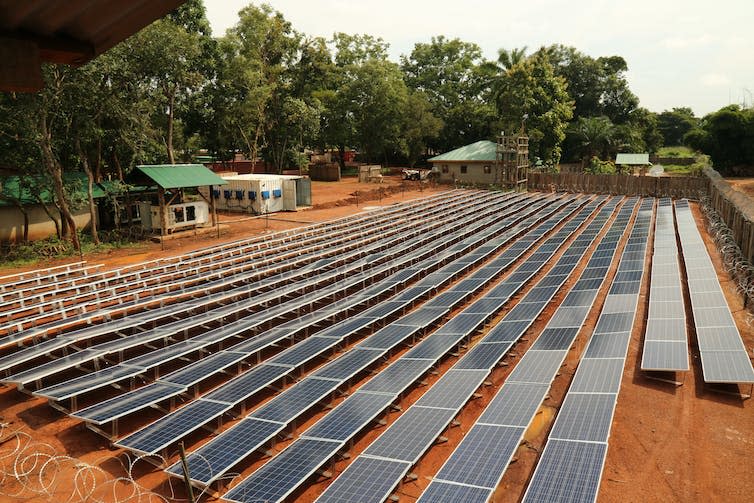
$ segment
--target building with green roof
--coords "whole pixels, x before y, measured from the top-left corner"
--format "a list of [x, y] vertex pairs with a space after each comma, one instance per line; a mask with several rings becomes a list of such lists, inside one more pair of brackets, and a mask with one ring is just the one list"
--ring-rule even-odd
[[495, 182], [495, 168], [497, 143], [486, 140], [482, 140], [428, 159], [432, 164], [434, 172], [438, 174], [440, 181], [451, 182], [491, 184]]

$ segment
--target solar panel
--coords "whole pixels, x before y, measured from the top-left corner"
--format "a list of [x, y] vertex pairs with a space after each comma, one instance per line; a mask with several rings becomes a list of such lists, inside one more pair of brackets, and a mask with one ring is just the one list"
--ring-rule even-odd
[[468, 401], [473, 392], [481, 386], [488, 374], [488, 370], [472, 370], [462, 371], [455, 366], [447, 372], [437, 381], [430, 388], [414, 405], [420, 406], [445, 408], [458, 410]]
[[[595, 393], [616, 393], [619, 391], [624, 362], [622, 357], [608, 359], [602, 358], [598, 359], [590, 358], [583, 358], [580, 363], [568, 392]], [[598, 334], [593, 337], [600, 337]]]
[[737, 350], [735, 351], [727, 351], [707, 350], [700, 353], [705, 382], [716, 383], [754, 382], [754, 374], [751, 362], [746, 351]]
[[520, 302], [508, 312], [504, 318], [508, 321], [530, 321], [537, 317], [544, 307], [543, 302]]
[[718, 327], [706, 328], [702, 327], [696, 329], [699, 348], [702, 351], [723, 351], [746, 350], [738, 331], [735, 327]]
[[686, 341], [658, 340], [645, 340], [641, 366], [642, 370], [667, 371], [685, 371], [689, 370], [688, 350]]
[[422, 328], [427, 326], [443, 317], [447, 313], [447, 309], [441, 308], [432, 308], [422, 307], [402, 317], [394, 323], [397, 324]]
[[494, 425], [527, 427], [549, 390], [549, 384], [533, 384], [506, 382], [487, 407], [477, 421], [480, 424], [490, 424]]
[[155, 454], [164, 448], [229, 410], [232, 406], [225, 403], [203, 399], [198, 399], [139, 430], [117, 441], [116, 446], [147, 454]]
[[285, 423], [292, 421], [308, 408], [314, 405], [326, 397], [336, 389], [340, 383], [332, 380], [310, 377], [304, 379], [260, 407], [250, 414], [250, 417]]
[[449, 351], [460, 343], [466, 337], [462, 334], [450, 335], [439, 333], [433, 333], [430, 337], [423, 340], [416, 346], [404, 355], [407, 358], [437, 359]]
[[509, 376], [507, 382], [521, 382], [549, 384], [560, 367], [565, 356], [565, 352], [561, 351], [553, 351], [531, 350], [527, 351]]
[[486, 342], [515, 342], [523, 334], [532, 323], [532, 321], [521, 321], [513, 322], [505, 321], [508, 319], [504, 317], [504, 320], [491, 329], [485, 339]]
[[154, 382], [136, 390], [93, 405], [76, 412], [71, 416], [97, 424], [102, 424], [114, 420], [150, 405], [178, 395], [186, 390], [185, 387]]
[[359, 344], [359, 348], [389, 349], [400, 343], [407, 339], [418, 331], [417, 327], [403, 325], [391, 324], [374, 333]]
[[694, 313], [695, 323], [697, 328], [735, 326], [735, 322], [731, 314], [730, 309], [727, 306], [723, 307], [711, 307], [707, 308], [695, 306], [694, 309]]
[[633, 312], [637, 304], [637, 297], [634, 295], [623, 295], [618, 294], [614, 295], [608, 295], [605, 300], [601, 313], [604, 314], [620, 313], [625, 312]]
[[357, 347], [349, 351], [312, 373], [312, 376], [343, 380], [346, 380], [352, 377], [380, 358], [384, 355], [384, 350], [368, 349], [363, 349]]
[[237, 363], [248, 357], [248, 354], [229, 351], [220, 351], [204, 358], [192, 364], [171, 373], [159, 379], [161, 381], [186, 386], [190, 386], [202, 380], [208, 376], [235, 363]]
[[480, 313], [472, 314], [464, 312], [457, 315], [444, 324], [436, 333], [469, 335], [482, 326], [488, 316]]
[[[219, 478], [251, 452], [262, 447], [272, 438], [285, 429], [285, 425], [281, 423], [245, 418], [216, 438], [188, 455], [187, 460], [191, 480], [204, 485], [208, 485]], [[184, 477], [182, 464], [180, 460], [165, 470], [175, 477]]]
[[626, 312], [622, 313], [617, 313], [601, 314], [594, 332], [601, 333], [623, 332], [631, 331], [633, 324], [633, 320], [635, 316], [635, 312]]
[[610, 286], [609, 294], [638, 294], [640, 289], [640, 281], [633, 281], [631, 282], [615, 282]]
[[[531, 349], [538, 350], [568, 350], [573, 343], [580, 328], [550, 328], [558, 326], [551, 323], [542, 332], [531, 347]], [[560, 308], [559, 311], [565, 308]]]
[[134, 367], [127, 365], [119, 365], [85, 375], [43, 388], [35, 392], [34, 395], [56, 400], [62, 400], [108, 384], [116, 382], [123, 379], [137, 375], [144, 370], [139, 367]]
[[658, 319], [654, 320], [648, 320], [647, 324], [645, 340], [668, 340], [683, 341], [687, 340], [686, 329], [686, 322], [682, 319]]
[[426, 489], [417, 501], [417, 503], [456, 503], [460, 502], [469, 503], [486, 503], [492, 492], [490, 489], [453, 483], [444, 482], [439, 480], [434, 480]]
[[263, 364], [257, 366], [242, 374], [204, 396], [207, 399], [235, 404], [244, 399], [262, 390], [273, 383], [292, 372], [293, 367], [278, 365], [271, 365]]
[[433, 364], [435, 360], [417, 359], [399, 359], [385, 369], [359, 389], [363, 391], [368, 391], [390, 393], [400, 393], [409, 385], [415, 381], [428, 370]]
[[524, 503], [550, 503], [554, 502], [569, 503], [595, 502], [607, 447], [605, 443], [577, 442], [558, 440], [551, 440], [547, 444], [523, 499]]
[[321, 355], [328, 349], [336, 346], [340, 343], [339, 339], [327, 337], [312, 336], [304, 340], [287, 349], [278, 355], [268, 360], [269, 363], [288, 365], [295, 367], [299, 366], [316, 357]]
[[292, 445], [239, 484], [235, 486], [222, 497], [226, 500], [236, 502], [243, 502], [280, 501], [296, 489], [302, 481], [315, 472], [318, 467], [320, 458], [333, 456], [343, 445], [339, 442], [310, 439], [302, 439]]
[[436, 439], [438, 435], [447, 425], [456, 414], [456, 410], [413, 406], [405, 412], [373, 442], [364, 451], [365, 455], [404, 461], [415, 463], [424, 452]]
[[316, 501], [323, 503], [381, 503], [385, 501], [392, 491], [396, 480], [402, 478], [412, 465], [407, 462], [359, 456], [351, 464], [320, 496]]
[[477, 344], [464, 355], [454, 367], [457, 369], [478, 369], [491, 370], [503, 357], [508, 350], [513, 344], [512, 342], [491, 343], [485, 342]]
[[350, 396], [303, 433], [302, 437], [317, 438], [344, 441], [350, 438], [361, 430], [375, 418], [379, 413], [387, 408], [395, 400], [391, 396], [382, 394], [357, 392]]
[[602, 442], [606, 441], [612, 420], [613, 408], [617, 397], [614, 393], [604, 394], [585, 394], [569, 392], [558, 413], [557, 419], [550, 433], [550, 439], [581, 440], [585, 441]]
[[476, 424], [469, 431], [451, 456], [442, 467], [434, 479], [449, 481], [494, 489], [516, 450], [526, 428], [520, 427], [499, 426]]

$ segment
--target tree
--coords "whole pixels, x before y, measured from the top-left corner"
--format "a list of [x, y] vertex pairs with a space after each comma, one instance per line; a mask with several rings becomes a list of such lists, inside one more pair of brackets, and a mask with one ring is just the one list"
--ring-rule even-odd
[[754, 109], [744, 109], [737, 105], [729, 105], [704, 117], [697, 128], [691, 130], [684, 136], [684, 142], [693, 148], [702, 151], [710, 156], [716, 168], [724, 174], [731, 173], [750, 173], [754, 162]]
[[556, 165], [561, 158], [561, 144], [564, 140], [567, 123], [572, 117], [573, 102], [567, 94], [565, 81], [562, 77], [556, 76], [545, 52], [539, 51], [509, 69], [496, 80], [494, 89], [499, 113], [505, 130], [510, 132], [522, 130], [525, 121], [527, 132], [530, 138], [530, 153], [539, 157], [549, 164]]
[[689, 108], [683, 107], [681, 108], [674, 108], [670, 111], [666, 110], [661, 113], [657, 116], [658, 128], [663, 138], [664, 145], [679, 145], [683, 144], [684, 136], [690, 131], [698, 126], [699, 120], [695, 117], [693, 111]]
[[613, 143], [616, 132], [615, 127], [608, 117], [580, 117], [568, 127], [568, 134], [574, 137], [577, 144], [577, 149], [584, 168], [593, 157], [606, 158], [609, 149]]
[[429, 101], [420, 91], [409, 92], [404, 113], [404, 120], [401, 135], [404, 141], [403, 150], [408, 159], [409, 166], [413, 167], [421, 155], [426, 149], [428, 142], [438, 137], [443, 127], [443, 122], [432, 113]]
[[483, 58], [479, 46], [456, 38], [449, 40], [442, 36], [432, 38], [430, 43], [417, 43], [409, 56], [401, 56], [401, 66], [407, 86], [413, 91], [422, 93], [430, 104], [432, 114], [443, 122], [443, 127], [437, 138], [427, 138], [428, 147], [436, 151], [447, 151], [469, 143], [493, 136], [495, 132], [496, 109], [490, 95], [489, 84], [495, 73], [494, 65], [490, 66]]

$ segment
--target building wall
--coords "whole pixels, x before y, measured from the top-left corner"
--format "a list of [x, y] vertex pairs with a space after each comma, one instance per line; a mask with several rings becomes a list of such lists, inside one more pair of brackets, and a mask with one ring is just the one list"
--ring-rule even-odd
[[[23, 238], [23, 226], [24, 220], [23, 215], [18, 208], [10, 206], [2, 206], [0, 209], [0, 242], [14, 242]], [[33, 205], [26, 208], [29, 215], [29, 240], [35, 240], [44, 239], [56, 234], [55, 225], [45, 212], [41, 205]], [[92, 223], [88, 209], [82, 209], [74, 213], [74, 219], [78, 228], [88, 227]]]
[[[491, 184], [495, 182], [495, 170], [494, 161], [486, 161], [482, 162], [478, 161], [473, 162], [467, 161], [463, 162], [451, 161], [442, 161], [433, 163], [433, 170], [438, 171], [440, 181], [453, 183], [455, 179], [460, 183]], [[462, 172], [462, 166], [466, 166], [466, 173]], [[486, 165], [489, 169], [485, 170]]]

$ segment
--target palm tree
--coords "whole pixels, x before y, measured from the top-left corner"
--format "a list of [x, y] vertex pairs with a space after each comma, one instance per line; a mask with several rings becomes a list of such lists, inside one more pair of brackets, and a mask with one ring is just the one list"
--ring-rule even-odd
[[503, 48], [498, 51], [498, 64], [503, 73], [522, 61], [526, 58], [526, 53], [527, 47], [523, 46], [522, 48], [515, 48], [508, 50]]
[[610, 119], [601, 115], [600, 117], [580, 117], [569, 129], [569, 133], [578, 138], [582, 164], [582, 168], [592, 157], [602, 155], [609, 149], [615, 138], [616, 129]]

